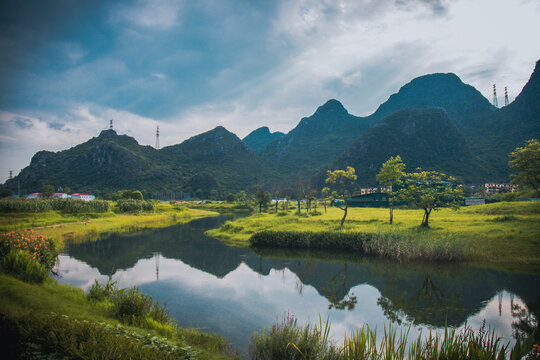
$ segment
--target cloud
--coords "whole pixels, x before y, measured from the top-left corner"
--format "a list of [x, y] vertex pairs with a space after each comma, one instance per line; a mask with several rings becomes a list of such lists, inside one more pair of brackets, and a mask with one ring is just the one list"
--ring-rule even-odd
[[169, 28], [178, 24], [178, 20], [183, 1], [177, 0], [139, 0], [135, 6], [131, 4], [127, 5], [122, 5], [115, 8], [112, 15], [112, 21], [126, 21], [142, 27], [146, 27], [162, 29]]

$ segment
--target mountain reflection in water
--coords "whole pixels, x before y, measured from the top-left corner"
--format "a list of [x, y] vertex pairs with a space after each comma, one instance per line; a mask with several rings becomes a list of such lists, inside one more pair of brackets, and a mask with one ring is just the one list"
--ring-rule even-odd
[[288, 311], [294, 313], [301, 321], [318, 322], [319, 315], [331, 318], [333, 333], [338, 340], [346, 332], [366, 323], [381, 328], [391, 320], [407, 326], [414, 321], [411, 337], [426, 327], [462, 326], [466, 323], [479, 328], [484, 320], [508, 341], [519, 331], [524, 332], [537, 325], [540, 301], [539, 277], [535, 275], [511, 273], [482, 268], [452, 264], [401, 264], [385, 260], [364, 258], [349, 254], [336, 254], [324, 252], [261, 250], [254, 251], [248, 248], [229, 247], [217, 240], [204, 235], [204, 231], [218, 226], [228, 218], [222, 216], [197, 220], [188, 224], [134, 234], [112, 234], [98, 241], [79, 244], [68, 244], [59, 264], [60, 281], [87, 289], [97, 280], [105, 283], [109, 277], [118, 281], [120, 287], [137, 286], [161, 302], [166, 301], [171, 314], [181, 326], [192, 326], [223, 334], [242, 352], [246, 352], [248, 339], [252, 332], [270, 325]]

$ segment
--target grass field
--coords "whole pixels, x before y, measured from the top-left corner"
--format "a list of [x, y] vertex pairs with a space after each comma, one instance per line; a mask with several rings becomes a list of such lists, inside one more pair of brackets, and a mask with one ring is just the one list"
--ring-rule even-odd
[[249, 239], [255, 233], [267, 230], [273, 231], [350, 232], [375, 233], [417, 232], [419, 238], [434, 241], [450, 237], [461, 244], [466, 252], [468, 260], [473, 261], [503, 262], [540, 265], [540, 202], [507, 202], [493, 204], [465, 207], [458, 210], [442, 209], [431, 214], [429, 229], [419, 228], [424, 210], [400, 209], [394, 210], [394, 224], [388, 224], [388, 209], [380, 208], [350, 208], [344, 227], [340, 229], [339, 222], [344, 212], [336, 208], [329, 208], [327, 212], [316, 216], [306, 215], [305, 209], [300, 217], [293, 209], [288, 212], [255, 214], [249, 217], [241, 218], [224, 224], [220, 228], [208, 231], [208, 235], [215, 237], [230, 245], [243, 246], [249, 245]]
[[94, 240], [99, 238], [100, 234], [112, 232], [127, 232], [150, 228], [164, 227], [187, 222], [198, 218], [217, 215], [216, 212], [199, 209], [191, 209], [167, 203], [161, 203], [156, 206], [155, 212], [151, 213], [125, 214], [117, 214], [111, 211], [106, 213], [78, 214], [64, 214], [57, 211], [51, 211], [43, 213], [30, 213], [0, 214], [0, 232], [32, 228], [41, 234], [56, 241], [73, 240]]
[[[121, 331], [120, 341], [126, 341], [125, 333], [140, 340], [146, 338], [154, 342], [158, 339], [162, 341], [184, 347], [189, 346], [196, 354], [195, 359], [231, 359], [227, 354], [227, 345], [221, 336], [203, 333], [195, 329], [178, 327], [168, 324], [163, 324], [153, 321], [148, 321], [138, 326], [130, 326], [120, 322], [112, 317], [110, 313], [110, 304], [106, 302], [97, 302], [89, 301], [86, 294], [80, 289], [70, 286], [58, 284], [51, 278], [41, 285], [35, 285], [22, 282], [0, 272], [0, 315], [11, 322], [21, 322], [28, 332], [30, 327], [40, 326], [44, 316], [48, 316], [52, 313], [60, 315], [62, 319], [71, 319], [87, 324], [101, 326], [105, 324], [115, 328], [113, 335]], [[47, 338], [47, 334], [43, 333], [40, 338], [33, 341], [37, 343]], [[40, 346], [51, 347], [55, 344], [45, 343]], [[62, 346], [63, 339], [58, 339], [58, 346]], [[33, 318], [41, 319], [29, 322], [25, 320]], [[121, 354], [128, 358], [131, 354]], [[120, 358], [111, 355], [111, 358]], [[40, 332], [39, 328], [34, 330]]]

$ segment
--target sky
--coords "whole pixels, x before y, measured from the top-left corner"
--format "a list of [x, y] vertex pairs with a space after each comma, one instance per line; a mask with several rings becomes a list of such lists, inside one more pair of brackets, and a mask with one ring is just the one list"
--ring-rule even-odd
[[504, 103], [504, 86], [508, 87], [510, 102], [520, 93], [540, 57], [540, 1], [536, 0], [180, 0], [27, 0], [0, 0], [0, 165], [0, 182], [6, 181], [12, 169], [14, 175], [29, 164], [34, 153], [41, 150], [60, 151], [86, 141], [108, 127], [111, 118], [118, 133], [133, 136], [141, 144], [155, 146], [156, 125], [160, 127], [160, 147], [172, 145], [220, 125], [242, 138], [258, 127], [267, 126], [273, 131], [289, 132], [304, 117], [309, 116], [330, 98], [338, 99], [352, 115], [369, 115], [402, 86], [418, 76], [439, 72], [453, 72], [492, 101], [492, 84], [497, 84], [499, 105]]

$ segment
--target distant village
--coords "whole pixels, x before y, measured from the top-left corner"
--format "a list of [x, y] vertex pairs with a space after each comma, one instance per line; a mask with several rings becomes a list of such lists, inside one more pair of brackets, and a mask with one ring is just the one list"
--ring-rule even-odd
[[[74, 193], [70, 194], [62, 193], [55, 193], [50, 197], [54, 198], [67, 199], [77, 199], [86, 201], [90, 201], [95, 200], [95, 195], [88, 194], [84, 193]], [[43, 193], [37, 192], [33, 193], [32, 193], [21, 196], [27, 199], [39, 198], [43, 198]], [[19, 195], [11, 195], [14, 197], [19, 197]]]

